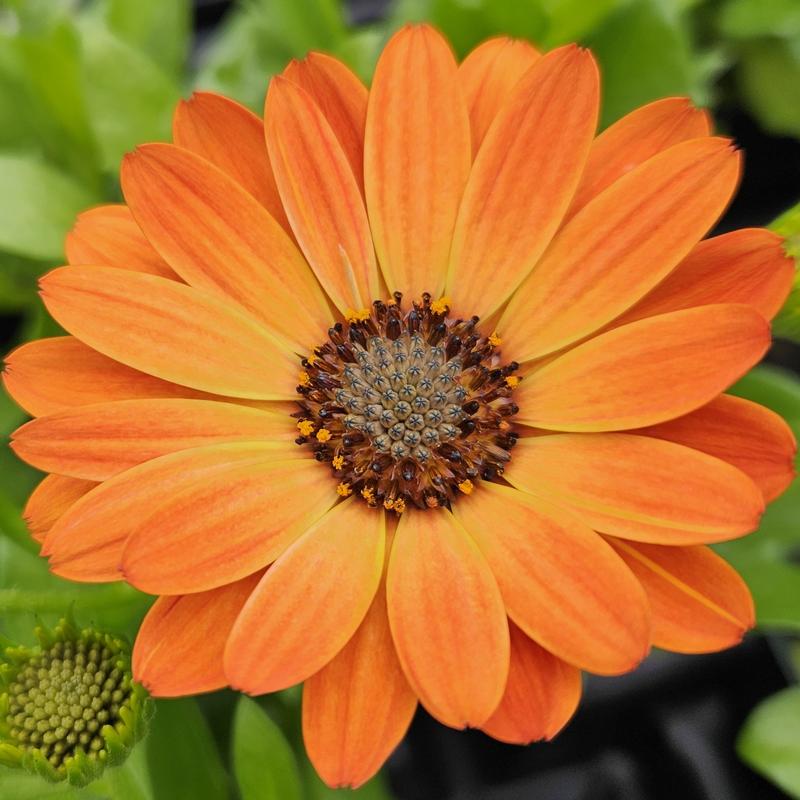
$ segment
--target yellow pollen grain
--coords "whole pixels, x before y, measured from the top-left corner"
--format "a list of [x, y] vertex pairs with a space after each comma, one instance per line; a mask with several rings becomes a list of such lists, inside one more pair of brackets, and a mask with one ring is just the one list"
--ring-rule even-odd
[[390, 510], [394, 507], [394, 500], [390, 498], [386, 498], [383, 503], [383, 505], [385, 509]]
[[305, 371], [300, 371], [298, 374], [298, 381], [301, 386], [305, 387], [310, 385], [311, 381], [309, 374]]
[[343, 497], [347, 497], [352, 494], [352, 490], [349, 484], [344, 482], [338, 484], [336, 488], [337, 495]]
[[345, 315], [346, 320], [350, 323], [360, 322], [369, 319], [371, 313], [368, 308], [363, 308], [359, 310], [348, 309]]
[[297, 423], [297, 428], [302, 436], [308, 436], [312, 434], [314, 430], [314, 422], [310, 420], [302, 420]]
[[331, 439], [332, 435], [330, 431], [326, 428], [322, 428], [317, 432], [316, 437], [318, 441], [323, 443], [327, 442]]
[[494, 347], [498, 347], [502, 343], [502, 339], [498, 335], [495, 330], [488, 338], [488, 343]]
[[432, 312], [436, 314], [443, 314], [449, 309], [451, 302], [449, 297], [444, 296], [439, 299], [431, 303], [430, 307]]
[[361, 490], [360, 494], [369, 504], [373, 504], [375, 502], [374, 491], [371, 487], [365, 487]]
[[467, 479], [462, 482], [458, 484], [458, 488], [463, 494], [469, 495], [474, 491], [474, 485], [471, 480]]
[[334, 470], [339, 470], [343, 467], [344, 463], [344, 457], [340, 455], [336, 455], [332, 460], [332, 465]]
[[517, 376], [509, 376], [505, 378], [506, 385], [511, 389], [516, 388], [519, 384], [521, 379]]
[[402, 514], [406, 509], [406, 505], [405, 500], [401, 498], [397, 498], [394, 502], [393, 507], [394, 511], [398, 514]]
[[319, 360], [319, 356], [315, 353], [311, 353], [306, 359], [309, 365], [314, 366], [317, 362]]

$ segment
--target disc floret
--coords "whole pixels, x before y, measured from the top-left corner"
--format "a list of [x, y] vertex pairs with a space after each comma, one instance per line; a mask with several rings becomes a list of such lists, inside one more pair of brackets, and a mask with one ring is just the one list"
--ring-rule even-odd
[[371, 309], [348, 313], [344, 322], [336, 323], [328, 332], [330, 338], [303, 361], [297, 391], [300, 395], [296, 443], [312, 447], [317, 460], [329, 462], [338, 482], [336, 491], [343, 498], [355, 493], [369, 505], [402, 512], [409, 504], [421, 509], [447, 506], [460, 494], [470, 494], [478, 480], [494, 480], [502, 474], [517, 438], [508, 420], [519, 410], [510, 397], [520, 378], [514, 376], [518, 363], [501, 364], [498, 334], [482, 335], [477, 326], [479, 318], [450, 318], [448, 298], [432, 301], [428, 293], [404, 311], [399, 293], [389, 302], [375, 301]]
[[7, 646], [0, 654], [0, 764], [18, 766], [54, 782], [67, 780], [75, 786], [83, 786], [97, 778], [105, 767], [121, 763], [138, 740], [145, 734], [153, 704], [145, 690], [132, 681], [129, 645], [123, 639], [91, 629], [80, 630], [66, 618], [52, 629], [37, 628], [38, 647]]

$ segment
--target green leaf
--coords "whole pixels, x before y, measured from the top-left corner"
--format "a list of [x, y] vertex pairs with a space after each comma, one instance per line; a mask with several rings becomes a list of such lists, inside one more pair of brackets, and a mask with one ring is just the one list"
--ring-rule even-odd
[[303, 797], [296, 759], [289, 744], [281, 730], [258, 704], [246, 696], [239, 698], [234, 718], [232, 741], [232, 761], [242, 800], [299, 800]]
[[548, 18], [547, 33], [539, 43], [546, 49], [567, 43], [579, 41], [596, 29], [617, 9], [622, 5], [622, 0], [594, 0], [588, 3], [584, 0], [540, 0]]
[[[26, 25], [24, 18], [19, 22], [19, 29], [10, 34], [0, 34], [0, 146], [4, 149], [23, 149], [40, 153], [44, 158], [66, 171], [78, 176], [92, 188], [98, 188], [97, 148], [88, 121], [80, 63], [80, 43], [72, 21], [59, 14], [42, 13], [38, 25]], [[59, 4], [53, 3], [51, 9], [57, 9]]]
[[186, 0], [135, 0], [100, 0], [101, 13], [110, 31], [132, 47], [141, 51], [169, 74], [180, 75], [187, 56], [191, 23], [191, 4]]
[[625, 5], [609, 17], [599, 29], [587, 37], [586, 44], [592, 49], [600, 64], [603, 88], [602, 126], [606, 126], [633, 109], [650, 101], [670, 95], [692, 95], [697, 102], [705, 100], [706, 84], [694, 63], [686, 22], [674, 5], [666, 0], [636, 0]]
[[773, 323], [773, 330], [776, 335], [800, 342], [800, 202], [776, 219], [769, 227], [785, 239], [784, 248], [789, 256], [795, 259], [796, 265], [795, 277], [792, 289], [781, 311]]
[[[800, 483], [796, 481], [785, 494], [769, 506], [757, 532], [741, 539], [716, 545], [715, 549], [728, 560], [743, 576], [754, 596], [758, 623], [761, 627], [800, 630], [800, 532], [797, 522], [800, 517]], [[800, 381], [791, 374], [775, 367], [760, 366], [732, 387], [732, 393], [765, 405], [782, 415], [800, 437]]]
[[800, 136], [800, 39], [792, 41], [775, 38], [749, 41], [742, 44], [736, 75], [742, 97], [765, 129], [776, 134]]
[[180, 97], [178, 84], [144, 54], [112, 34], [96, 20], [84, 19], [80, 26], [83, 49], [85, 90], [94, 132], [100, 147], [103, 169], [116, 175], [122, 155], [144, 141], [169, 140], [173, 110]]
[[736, 39], [745, 39], [766, 36], [773, 36], [791, 38], [800, 35], [800, 4], [795, 0], [732, 0], [724, 5], [719, 13], [718, 24], [719, 30], [724, 36]]
[[223, 768], [217, 748], [206, 721], [194, 700], [189, 698], [171, 700], [156, 700], [156, 715], [151, 724], [151, 730], [144, 744], [154, 800], [225, 800], [229, 797], [227, 772]]
[[0, 249], [31, 258], [58, 260], [62, 256], [64, 236], [72, 225], [76, 214], [81, 210], [96, 202], [97, 198], [79, 183], [30, 155], [1, 154], [0, 159]]
[[794, 798], [800, 798], [800, 687], [793, 687], [782, 691], [762, 702], [748, 718], [737, 740], [737, 750], [743, 760]]
[[[84, 789], [76, 789], [66, 784], [50, 784], [40, 777], [0, 766], [0, 797], [9, 800], [61, 800], [108, 800], [108, 796], [104, 793], [98, 793], [93, 785]], [[138, 798], [124, 798], [120, 796], [112, 800], [138, 800]]]

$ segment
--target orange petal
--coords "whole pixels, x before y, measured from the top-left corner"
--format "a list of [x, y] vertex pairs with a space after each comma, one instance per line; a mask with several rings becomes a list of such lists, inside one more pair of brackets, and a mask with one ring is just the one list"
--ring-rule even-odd
[[668, 544], [693, 544], [731, 539], [755, 530], [765, 507], [760, 490], [743, 472], [719, 459], [674, 443], [632, 434], [613, 433], [609, 434], [560, 434], [520, 439], [504, 476], [512, 485], [524, 491], [576, 509], [592, 524], [595, 515], [612, 522], [617, 519], [626, 526], [625, 533], [599, 526], [605, 532], [629, 538]]
[[[284, 689], [308, 678], [333, 659], [359, 627], [371, 605], [382, 576], [385, 541], [385, 514], [368, 507], [360, 499], [350, 498], [333, 508], [287, 550], [268, 571], [238, 617], [225, 649], [225, 671], [231, 686], [255, 695]], [[372, 675], [373, 680], [380, 680], [380, 675]]]
[[533, 268], [554, 235], [576, 187], [596, 126], [599, 95], [597, 67], [590, 53], [573, 45], [555, 50], [540, 58], [514, 87], [489, 130], [474, 163], [458, 215], [451, 252], [446, 291], [460, 313], [489, 317], [510, 295]]
[[235, 582], [208, 591], [185, 595], [159, 597], [149, 611], [142, 623], [136, 638], [132, 658], [134, 680], [144, 685], [154, 697], [174, 697], [213, 691], [227, 685], [223, 667], [223, 654], [226, 640], [241, 609], [263, 574], [259, 572]]
[[734, 569], [707, 547], [675, 547], [627, 542], [620, 540], [608, 539], [643, 585], [649, 600], [653, 617], [653, 644], [664, 649], [685, 653], [713, 652], [738, 644], [747, 630], [753, 627], [755, 621], [752, 597], [745, 583]]
[[708, 402], [734, 382], [761, 359], [770, 344], [769, 324], [752, 308], [742, 305], [709, 305], [649, 318], [604, 333], [573, 349], [526, 377], [515, 393], [515, 401], [520, 405], [519, 422], [539, 428], [567, 431], [602, 431], [628, 429], [658, 423], [687, 413]]
[[438, 32], [426, 25], [405, 26], [389, 40], [378, 61], [369, 98], [366, 127], [364, 168], [367, 204], [376, 250], [389, 291], [402, 291], [408, 299], [420, 297], [427, 290], [437, 299], [443, 290], [455, 220], [470, 168], [471, 148], [468, 112], [458, 86], [456, 63], [448, 44]]
[[580, 183], [567, 215], [569, 219], [601, 192], [628, 172], [660, 152], [684, 141], [711, 135], [711, 120], [705, 111], [695, 108], [688, 98], [672, 97], [655, 101], [634, 110], [603, 131], [593, 142]]
[[713, 225], [729, 202], [738, 181], [740, 158], [725, 139], [707, 137], [679, 144], [647, 161], [606, 189], [579, 212], [560, 232], [543, 258], [509, 303], [498, 326], [505, 348], [519, 362], [558, 350], [594, 332], [632, 306], [671, 271]]
[[447, 510], [438, 510], [425, 513], [411, 511], [401, 517], [390, 557], [387, 580], [388, 611], [393, 639], [405, 674], [426, 709], [442, 723], [456, 728], [479, 727], [488, 719], [500, 702], [507, 679], [509, 652], [508, 629], [502, 597], [489, 567], [472, 539]]
[[507, 743], [524, 745], [535, 741], [552, 739], [564, 726], [575, 712], [582, 692], [581, 674], [579, 670], [556, 657], [529, 638], [514, 624], [510, 622], [510, 662], [508, 682], [502, 701], [492, 716], [482, 727], [483, 731], [494, 738]]
[[477, 153], [487, 131], [518, 81], [528, 69], [540, 56], [539, 52], [527, 41], [505, 37], [495, 37], [485, 41], [469, 53], [458, 68], [458, 79], [468, 107], [471, 125], [473, 155]]
[[12, 434], [12, 448], [19, 457], [41, 470], [93, 481], [102, 481], [136, 465], [165, 454], [218, 442], [275, 440], [290, 441], [297, 435], [291, 420], [282, 414], [221, 402], [186, 399], [147, 400], [119, 401], [70, 409], [28, 422]]
[[[248, 463], [231, 462], [222, 468], [203, 475], [174, 471], [169, 496], [150, 503], [146, 513], [140, 514], [122, 553], [121, 568], [127, 581], [140, 590], [155, 594], [181, 594], [206, 590], [238, 579], [272, 562], [330, 508], [335, 498], [329, 478], [311, 459], [287, 458], [286, 446], [268, 451], [269, 444], [248, 444], [226, 446], [250, 448], [255, 458]], [[185, 457], [175, 465], [191, 465], [201, 450], [195, 449], [162, 458]], [[152, 460], [153, 471], [139, 477], [148, 481], [162, 466]]]
[[288, 79], [278, 76], [271, 81], [266, 101], [265, 126], [268, 149], [284, 206], [298, 242], [321, 284], [341, 312], [366, 308], [380, 294], [377, 268], [363, 199], [352, 169], [335, 133], [310, 94]]
[[361, 81], [343, 62], [322, 53], [311, 52], [303, 60], [292, 60], [283, 73], [284, 77], [304, 89], [314, 100], [335, 133], [363, 195], [363, 153], [368, 91]]
[[331, 787], [358, 787], [375, 774], [404, 736], [416, 709], [417, 699], [410, 687], [400, 666], [391, 636], [386, 609], [385, 584], [380, 585], [368, 613], [355, 634], [334, 659], [304, 682], [302, 708], [303, 737], [309, 758], [322, 779]]
[[116, 400], [180, 397], [187, 398], [219, 398], [165, 381], [126, 366], [97, 352], [71, 336], [61, 336], [32, 341], [22, 345], [7, 356], [3, 380], [6, 389], [19, 405], [33, 416], [40, 416], [79, 406]]
[[251, 194], [288, 233], [290, 229], [279, 195], [265, 145], [263, 121], [248, 109], [225, 96], [208, 92], [196, 92], [189, 99], [179, 102], [173, 120], [173, 139], [176, 144], [193, 152], [216, 166], [235, 180]]
[[56, 321], [83, 342], [107, 356], [157, 377], [209, 392], [240, 397], [270, 400], [294, 399], [297, 369], [265, 329], [248, 314], [210, 293], [158, 277], [105, 267], [67, 267], [54, 270], [40, 279], [41, 294], [46, 306]]
[[132, 211], [150, 241], [175, 270], [190, 284], [236, 302], [252, 313], [289, 348], [301, 352], [317, 345], [332, 321], [324, 294], [296, 246], [282, 228], [247, 191], [208, 161], [190, 152], [169, 144], [143, 145], [124, 159], [121, 174], [122, 187]]
[[497, 580], [509, 617], [537, 642], [560, 658], [589, 671], [600, 674], [619, 674], [633, 669], [648, 653], [650, 638], [649, 614], [645, 596], [636, 580], [612, 549], [588, 526], [572, 515], [540, 499], [511, 488], [487, 483], [470, 498], [460, 498], [454, 509], [456, 517], [475, 540]]
[[781, 308], [792, 286], [795, 271], [794, 262], [783, 249], [783, 239], [766, 229], [741, 229], [700, 242], [678, 266], [654, 289], [621, 317], [612, 322], [616, 326], [654, 315], [706, 304], [739, 303], [753, 306], [765, 319], [772, 319]]
[[760, 487], [767, 502], [774, 500], [790, 485], [794, 477], [794, 460], [797, 444], [791, 429], [778, 414], [756, 403], [735, 396], [723, 395], [685, 416], [635, 432], [683, 444], [729, 462], [746, 474]]
[[179, 280], [178, 276], [146, 239], [127, 206], [123, 205], [105, 205], [90, 209], [79, 214], [72, 230], [66, 235], [65, 248], [69, 263], [75, 265], [102, 265], [127, 269]]
[[52, 527], [69, 508], [91, 489], [97, 485], [95, 482], [57, 475], [47, 475], [32, 492], [23, 511], [23, 516], [34, 540], [41, 543]]
[[[216, 445], [169, 454], [133, 468], [102, 483], [70, 508], [45, 538], [42, 554], [50, 557], [51, 570], [62, 577], [91, 582], [122, 579], [120, 568], [126, 541], [135, 533], [142, 532], [130, 557], [136, 573], [181, 573], [172, 590], [166, 584], [164, 593], [177, 594], [208, 589], [243, 577], [266, 565], [309, 524], [324, 512], [327, 496], [334, 494], [324, 482], [317, 482], [319, 465], [310, 460], [289, 461], [289, 446], [259, 442]], [[292, 491], [305, 479], [303, 508], [292, 508]], [[169, 549], [184, 532], [196, 538], [176, 551]], [[135, 556], [149, 557], [150, 563], [140, 565]], [[216, 565], [207, 563], [206, 556], [220, 560]], [[218, 580], [208, 579], [208, 572], [221, 575]]]

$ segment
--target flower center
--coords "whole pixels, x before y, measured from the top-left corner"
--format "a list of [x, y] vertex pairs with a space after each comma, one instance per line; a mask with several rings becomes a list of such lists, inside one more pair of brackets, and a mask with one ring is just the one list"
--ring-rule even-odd
[[348, 313], [346, 323], [338, 323], [329, 330], [329, 339], [304, 360], [297, 392], [301, 394], [297, 444], [312, 446], [317, 460], [328, 461], [339, 480], [337, 491], [342, 497], [358, 492], [368, 504], [402, 512], [409, 503], [421, 509], [448, 506], [459, 493], [471, 493], [477, 479], [492, 480], [501, 475], [517, 438], [507, 419], [518, 411], [510, 396], [519, 379], [511, 374], [519, 367], [514, 361], [501, 367], [497, 335], [484, 336], [477, 330], [478, 316], [467, 320], [449, 318], [447, 298], [432, 302], [429, 294], [404, 311], [400, 292], [388, 303], [374, 301], [372, 309]]
[[5, 720], [10, 740], [23, 750], [38, 751], [58, 770], [81, 749], [89, 758], [103, 760], [108, 757], [103, 730], [105, 725], [116, 727], [121, 719], [121, 711], [129, 702], [133, 691], [130, 675], [123, 660], [98, 636], [96, 641], [57, 641], [48, 649], [31, 657], [20, 669], [9, 688], [8, 712]]

